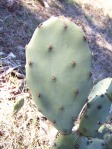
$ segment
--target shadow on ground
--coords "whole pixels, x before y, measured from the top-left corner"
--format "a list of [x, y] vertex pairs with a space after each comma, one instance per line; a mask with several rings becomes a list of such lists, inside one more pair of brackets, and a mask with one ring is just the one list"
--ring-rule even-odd
[[[29, 41], [34, 31], [37, 26], [41, 21], [38, 17], [38, 14], [34, 14], [31, 10], [25, 7], [21, 2], [16, 2], [16, 0], [14, 4], [11, 8], [6, 5], [8, 4], [4, 1], [1, 1], [0, 8], [0, 45], [0, 50], [5, 53], [5, 56], [11, 52], [15, 55], [16, 55], [16, 59], [20, 60], [21, 62], [21, 64], [25, 64], [25, 57], [24, 48], [25, 46]], [[3, 56], [4, 58], [4, 55]]]

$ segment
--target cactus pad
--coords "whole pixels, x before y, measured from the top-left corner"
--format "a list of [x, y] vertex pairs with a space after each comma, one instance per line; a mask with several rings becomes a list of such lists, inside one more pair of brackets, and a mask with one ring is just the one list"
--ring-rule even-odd
[[108, 117], [110, 109], [112, 102], [108, 97], [106, 93], [107, 93], [107, 90], [110, 85], [111, 81], [111, 79], [107, 78], [109, 79], [105, 79], [101, 81], [93, 87], [93, 89], [90, 94], [89, 97], [89, 103], [88, 101], [86, 109], [81, 119], [81, 121], [79, 127], [79, 132], [85, 136], [93, 137], [93, 136], [97, 135], [98, 130], [101, 126], [106, 120], [107, 116]]
[[38, 26], [33, 35], [29, 43], [26, 47], [26, 79], [34, 100], [38, 108], [54, 125], [62, 134], [67, 134], [71, 132], [75, 120], [86, 101], [92, 85], [91, 72], [91, 53], [85, 40], [83, 32], [81, 28], [76, 25], [70, 20], [66, 18], [62, 17], [52, 17], [46, 21], [42, 24]]
[[98, 139], [88, 138], [83, 136], [79, 136], [76, 132], [74, 132], [68, 135], [62, 135], [58, 136], [57, 140], [56, 138], [56, 143], [54, 143], [54, 145], [52, 149], [96, 149], [94, 148], [99, 149], [106, 149], [106, 146], [104, 140]]

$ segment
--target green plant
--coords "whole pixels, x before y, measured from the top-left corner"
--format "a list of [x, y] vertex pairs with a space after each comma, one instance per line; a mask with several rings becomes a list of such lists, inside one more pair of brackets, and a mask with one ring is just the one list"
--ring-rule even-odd
[[[107, 78], [105, 79], [104, 79], [100, 81], [95, 85], [90, 93], [88, 98], [89, 100], [87, 104], [86, 110], [85, 111], [82, 117], [80, 122], [79, 129], [80, 133], [84, 135], [85, 136], [94, 137], [96, 135], [99, 128], [102, 124], [106, 122], [106, 118], [108, 117], [112, 101], [112, 98], [109, 98], [110, 94], [110, 92], [108, 95], [108, 90], [111, 84], [112, 80], [111, 78]], [[89, 124], [89, 128], [88, 126], [87, 124]], [[112, 90], [111, 91], [112, 93]]]
[[[31, 91], [34, 100], [39, 110], [48, 118], [61, 134], [56, 140], [56, 143], [54, 143], [54, 149], [69, 149], [73, 149], [74, 147], [77, 149], [91, 149], [95, 147], [99, 149], [104, 149], [106, 145], [104, 139], [98, 139], [94, 137], [98, 132], [98, 130], [105, 120], [109, 112], [112, 99], [112, 79], [110, 78], [103, 80], [93, 87], [92, 91], [90, 92], [92, 85], [91, 62], [91, 53], [86, 42], [85, 36], [81, 28], [76, 25], [70, 20], [64, 17], [51, 17], [51, 18], [38, 26], [33, 35], [29, 43], [26, 47], [26, 77], [27, 83]], [[77, 118], [81, 110], [86, 103], [86, 108], [83, 112], [79, 125], [76, 131], [72, 132], [72, 129], [74, 125], [74, 122]], [[96, 116], [94, 117], [95, 112]]]

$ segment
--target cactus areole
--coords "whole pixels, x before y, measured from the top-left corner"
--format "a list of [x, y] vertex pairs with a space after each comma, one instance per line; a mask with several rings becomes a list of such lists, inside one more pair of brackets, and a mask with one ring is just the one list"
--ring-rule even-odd
[[46, 21], [42, 24], [38, 26], [33, 35], [30, 41], [26, 47], [26, 77], [27, 83], [32, 94], [32, 96], [38, 108], [53, 124], [58, 130], [62, 134], [67, 134], [71, 133], [74, 122], [81, 110], [86, 101], [92, 85], [91, 70], [91, 53], [87, 44], [84, 37], [85, 37], [82, 29], [75, 24], [70, 20], [66, 18], [62, 17], [52, 17]]

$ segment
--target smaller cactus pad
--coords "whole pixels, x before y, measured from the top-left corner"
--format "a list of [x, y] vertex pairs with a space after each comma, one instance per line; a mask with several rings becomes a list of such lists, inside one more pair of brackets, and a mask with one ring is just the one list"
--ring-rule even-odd
[[112, 102], [108, 96], [106, 95], [109, 85], [110, 87], [111, 79], [109, 78], [107, 79], [105, 79], [101, 81], [93, 87], [93, 89], [90, 94], [89, 97], [89, 103], [88, 101], [86, 109], [81, 119], [79, 127], [79, 132], [85, 136], [93, 137], [94, 136], [97, 134], [98, 130], [102, 124], [106, 121], [107, 116], [108, 117], [110, 109]]

